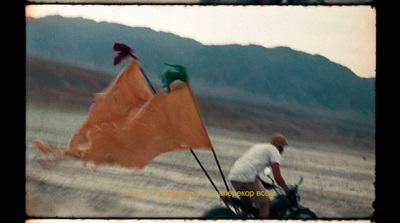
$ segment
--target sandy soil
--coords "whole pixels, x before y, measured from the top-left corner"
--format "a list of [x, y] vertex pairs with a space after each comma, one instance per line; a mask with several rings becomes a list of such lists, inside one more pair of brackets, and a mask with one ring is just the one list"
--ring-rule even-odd
[[[198, 218], [207, 210], [215, 206], [224, 205], [217, 196], [200, 196], [198, 192], [215, 191], [189, 151], [171, 152], [159, 156], [141, 171], [125, 169], [117, 166], [83, 166], [79, 161], [67, 160], [54, 167], [45, 169], [39, 164], [44, 155], [31, 144], [32, 140], [39, 138], [53, 145], [67, 146], [72, 135], [87, 115], [81, 112], [63, 111], [29, 106], [27, 110], [26, 149], [26, 206], [28, 215], [38, 217], [99, 217], [110, 218], [114, 217], [125, 218]], [[282, 173], [288, 183], [295, 184], [301, 175], [305, 178], [300, 188], [303, 205], [312, 209], [321, 218], [361, 218], [370, 217], [374, 211], [372, 204], [375, 199], [375, 157], [373, 153], [318, 147], [297, 146], [293, 141], [283, 154]], [[207, 128], [225, 175], [229, 174], [229, 169], [235, 160], [259, 139], [240, 132], [235, 132], [222, 129]], [[216, 184], [221, 190], [225, 190], [224, 185], [211, 151], [203, 150], [194, 150]]]

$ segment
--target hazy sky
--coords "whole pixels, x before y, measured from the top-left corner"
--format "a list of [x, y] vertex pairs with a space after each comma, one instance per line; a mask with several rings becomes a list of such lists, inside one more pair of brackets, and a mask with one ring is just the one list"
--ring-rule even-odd
[[118, 6], [88, 5], [84, 6], [60, 5], [33, 5], [27, 7], [26, 14], [32, 17], [41, 17], [49, 15], [60, 15], [70, 17], [81, 17], [101, 21], [115, 22], [131, 26], [140, 26], [149, 27], [158, 31], [171, 32], [180, 36], [192, 38], [204, 44], [226, 44], [235, 43], [244, 45], [251, 44], [257, 44], [265, 47], [288, 46], [294, 49], [313, 54], [319, 54], [326, 57], [332, 61], [346, 66], [359, 76], [366, 77], [375, 77], [376, 57], [376, 15], [375, 10], [369, 6], [271, 6], [168, 6], [140, 6], [130, 5]]

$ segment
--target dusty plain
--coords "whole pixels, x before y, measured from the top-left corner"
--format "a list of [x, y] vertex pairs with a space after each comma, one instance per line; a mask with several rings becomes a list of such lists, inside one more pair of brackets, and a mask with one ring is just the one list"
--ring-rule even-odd
[[[94, 166], [89, 164], [84, 166], [81, 162], [69, 159], [56, 165], [42, 161], [46, 158], [31, 142], [35, 139], [41, 139], [52, 145], [67, 147], [74, 132], [86, 118], [87, 111], [76, 109], [60, 109], [49, 106], [26, 104], [26, 210], [28, 215], [33, 217], [116, 218], [200, 218], [204, 212], [213, 207], [224, 205], [214, 193], [214, 189], [189, 151], [172, 152], [160, 155], [141, 171], [122, 168], [118, 166]], [[375, 199], [375, 151], [351, 150], [333, 146], [326, 147], [317, 143], [310, 146], [300, 142], [292, 141], [283, 154], [282, 173], [288, 183], [295, 184], [301, 175], [305, 179], [300, 187], [301, 203], [311, 209], [321, 218], [350, 219], [370, 218], [374, 212], [373, 203]], [[261, 142], [264, 138], [243, 132], [206, 126], [224, 173], [228, 175], [232, 163], [254, 143]], [[194, 150], [220, 190], [226, 190], [211, 151], [205, 150]], [[204, 192], [212, 193], [206, 196]]]

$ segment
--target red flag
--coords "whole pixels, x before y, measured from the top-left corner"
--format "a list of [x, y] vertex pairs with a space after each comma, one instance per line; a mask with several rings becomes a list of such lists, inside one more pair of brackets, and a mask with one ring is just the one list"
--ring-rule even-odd
[[132, 49], [128, 46], [126, 44], [120, 43], [114, 43], [113, 48], [114, 51], [119, 51], [119, 52], [115, 58], [114, 56], [114, 60], [113, 62], [114, 66], [118, 65], [120, 62], [121, 61], [129, 56], [131, 56], [133, 59], [138, 60], [138, 57], [134, 54]]

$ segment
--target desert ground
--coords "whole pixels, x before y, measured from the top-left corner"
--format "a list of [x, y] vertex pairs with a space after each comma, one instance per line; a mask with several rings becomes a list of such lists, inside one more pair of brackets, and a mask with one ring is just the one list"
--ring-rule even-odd
[[[28, 104], [26, 110], [26, 210], [28, 215], [34, 217], [55, 217], [144, 218], [199, 218], [207, 210], [213, 207], [223, 205], [222, 201], [215, 195], [201, 196], [202, 192], [214, 192], [214, 189], [189, 151], [170, 152], [160, 155], [141, 171], [114, 166], [94, 166], [89, 164], [85, 166], [79, 161], [68, 159], [56, 165], [42, 165], [45, 158], [42, 152], [30, 143], [36, 139], [41, 139], [51, 145], [67, 147], [74, 132], [86, 118], [87, 110], [71, 109], [59, 109], [51, 107]], [[288, 140], [291, 144], [284, 152], [281, 166], [283, 175], [288, 184], [295, 184], [302, 175], [304, 179], [299, 191], [302, 198], [301, 203], [311, 209], [321, 218], [370, 218], [374, 211], [372, 205], [375, 199], [375, 156], [374, 152], [319, 146], [315, 144], [309, 146]], [[239, 132], [206, 126], [224, 173], [228, 175], [231, 164], [254, 143], [262, 141], [261, 137]], [[211, 151], [196, 149], [195, 152], [220, 190], [226, 190]]]

